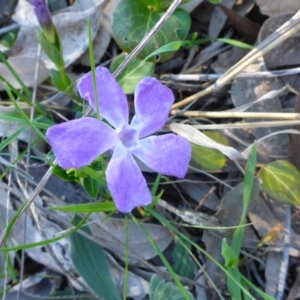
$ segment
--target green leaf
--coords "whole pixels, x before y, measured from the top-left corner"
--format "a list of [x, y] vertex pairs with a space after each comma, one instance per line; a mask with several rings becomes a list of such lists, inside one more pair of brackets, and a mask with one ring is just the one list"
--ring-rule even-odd
[[[120, 0], [115, 9], [112, 22], [112, 34], [119, 47], [125, 52], [130, 53], [156, 24], [164, 13], [167, 7], [163, 6], [163, 1], [151, 0], [146, 1], [126, 0]], [[178, 8], [138, 55], [138, 58], [143, 59], [159, 48], [168, 43], [185, 39], [190, 27], [191, 22], [190, 15], [185, 10]], [[164, 61], [172, 57], [175, 52], [166, 52], [158, 55], [154, 57], [153, 62], [159, 62]]]
[[192, 161], [193, 161], [201, 166], [204, 170], [211, 171], [218, 170], [225, 166], [227, 160], [226, 157], [219, 151], [220, 150], [203, 147], [193, 143], [191, 143], [192, 149]]
[[[236, 281], [241, 285], [241, 275], [239, 271], [237, 266], [238, 264], [238, 257], [235, 251], [227, 244], [226, 239], [223, 239], [222, 244], [222, 255], [225, 261], [225, 266], [227, 270], [235, 280]], [[242, 300], [242, 297], [241, 290], [237, 285], [232, 279], [232, 278], [227, 275], [227, 286], [229, 291], [231, 295], [231, 299], [238, 300]]]
[[189, 299], [193, 300], [194, 299], [191, 293], [187, 291], [188, 297], [188, 298], [184, 297], [180, 291], [178, 287], [169, 282], [166, 282], [158, 277], [157, 275], [153, 275], [151, 278], [149, 289], [149, 300], [162, 300], [169, 299], [184, 300]]
[[210, 0], [208, 1], [214, 4], [218, 4], [221, 3], [222, 0]]
[[245, 228], [243, 225], [245, 225], [250, 201], [254, 202], [258, 198], [259, 192], [259, 185], [258, 180], [255, 180], [256, 158], [257, 146], [255, 142], [252, 147], [250, 155], [246, 166], [244, 179], [243, 192], [243, 208], [241, 218], [239, 225], [241, 226], [236, 229], [232, 237], [231, 246], [234, 250], [239, 257], [243, 241]]
[[0, 40], [0, 44], [1, 44], [10, 49], [12, 48], [18, 35], [19, 29], [20, 28], [18, 28], [9, 32], [3, 36]]
[[56, 66], [59, 69], [63, 69], [64, 67], [64, 63], [61, 51], [54, 45], [46, 39], [46, 38], [43, 32], [41, 31], [37, 33], [37, 39], [45, 53]]
[[[76, 232], [70, 235], [71, 247], [71, 256], [73, 263], [75, 267], [78, 272], [82, 277], [91, 290], [98, 296], [105, 300], [121, 300], [119, 293], [112, 279], [109, 267], [105, 253], [102, 247], [89, 239]], [[74, 225], [80, 222], [80, 217], [76, 216], [72, 222]], [[82, 230], [91, 235], [90, 229], [85, 225]]]
[[236, 253], [227, 242], [225, 238], [224, 238], [222, 242], [222, 251], [221, 253], [223, 257], [225, 262], [224, 264], [227, 269], [229, 269], [237, 266], [239, 262], [239, 258]]
[[172, 266], [175, 273], [181, 276], [191, 279], [193, 279], [195, 266], [193, 262], [190, 257], [189, 250], [191, 249], [191, 245], [184, 242], [185, 246], [184, 248], [183, 244], [178, 241], [177, 241], [174, 248], [172, 253], [172, 257], [174, 261], [175, 262], [173, 266]]
[[64, 169], [57, 165], [56, 164], [52, 170], [52, 173], [60, 178], [65, 181], [69, 182], [73, 182], [77, 181], [77, 177], [75, 176], [74, 172], [68, 172]]
[[[222, 168], [226, 164], [227, 160], [226, 156], [221, 152], [219, 150], [205, 147], [192, 143], [191, 142], [192, 150], [192, 160], [196, 163], [200, 165], [204, 170], [211, 171], [218, 170]], [[227, 146], [229, 143], [227, 138], [223, 135], [217, 132], [211, 131], [205, 131], [204, 134], [215, 141], [222, 144]]]
[[[122, 72], [117, 78], [118, 82], [126, 94], [130, 94], [134, 93], [135, 88], [138, 83], [146, 76], [152, 76], [153, 72], [154, 72], [155, 64], [150, 62], [143, 61], [135, 57], [134, 59]], [[112, 62], [109, 70], [113, 73], [125, 59], [127, 55], [125, 54], [121, 54], [116, 56]]]
[[185, 44], [185, 41], [176, 41], [169, 43], [165, 45], [164, 45], [148, 55], [144, 60], [146, 61], [152, 57], [160, 54], [168, 52], [172, 52], [176, 51], [180, 49], [181, 46]]
[[299, 186], [300, 178], [300, 173], [296, 167], [289, 162], [283, 160], [281, 161], [276, 161], [272, 162], [264, 167], [259, 171], [258, 175], [262, 182], [262, 187], [267, 194], [273, 199], [285, 204], [292, 205], [300, 205], [300, 184]]
[[59, 71], [52, 69], [50, 70], [50, 74], [52, 82], [57, 89], [64, 92], [68, 92], [72, 87], [72, 83], [70, 79], [66, 74], [64, 71]]
[[114, 202], [102, 202], [98, 203], [94, 203], [76, 204], [72, 205], [60, 206], [51, 207], [48, 209], [53, 210], [62, 211], [66, 212], [83, 213], [103, 212], [108, 212], [115, 211], [116, 209]]
[[96, 199], [97, 196], [100, 189], [101, 185], [99, 182], [92, 178], [88, 176], [84, 178], [83, 177], [82, 183], [83, 181], [83, 186], [85, 190], [90, 196], [91, 198]]
[[218, 132], [212, 131], [204, 131], [203, 134], [204, 134], [216, 142], [220, 143], [226, 146], [230, 145], [228, 140], [225, 136]]
[[255, 47], [253, 46], [248, 44], [237, 40], [225, 38], [219, 38], [216, 40], [233, 46], [245, 49], [247, 49], [251, 50]]

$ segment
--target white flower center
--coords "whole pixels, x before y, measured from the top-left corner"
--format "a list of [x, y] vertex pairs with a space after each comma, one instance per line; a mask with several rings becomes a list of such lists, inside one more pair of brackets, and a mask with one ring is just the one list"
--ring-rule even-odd
[[130, 148], [137, 145], [138, 141], [138, 136], [137, 131], [129, 127], [131, 126], [128, 125], [124, 125], [120, 132], [118, 133], [118, 137], [126, 148]]

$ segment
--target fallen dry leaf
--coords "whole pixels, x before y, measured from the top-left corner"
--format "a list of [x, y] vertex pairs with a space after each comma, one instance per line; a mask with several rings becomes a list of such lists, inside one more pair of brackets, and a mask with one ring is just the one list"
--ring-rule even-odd
[[271, 16], [283, 13], [295, 13], [298, 9], [299, 11], [299, 0], [291, 0], [287, 1], [277, 0], [255, 0], [257, 5], [259, 6], [261, 13], [266, 15]]

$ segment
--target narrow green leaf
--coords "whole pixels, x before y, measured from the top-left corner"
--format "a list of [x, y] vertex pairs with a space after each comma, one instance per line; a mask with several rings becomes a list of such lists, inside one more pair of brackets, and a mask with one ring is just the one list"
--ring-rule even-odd
[[47, 140], [43, 134], [40, 131], [34, 124], [34, 123], [30, 121], [30, 120], [20, 107], [16, 100], [15, 99], [9, 87], [5, 84], [6, 92], [7, 92], [10, 99], [13, 103], [19, 113], [22, 117], [26, 123], [26, 124], [30, 126], [41, 139], [47, 142]]
[[57, 46], [48, 41], [43, 32], [44, 31], [38, 31], [36, 35], [38, 41], [44, 51], [49, 58], [55, 65], [58, 69], [64, 69], [64, 63], [61, 51], [57, 47]]
[[227, 286], [230, 293], [232, 299], [237, 300], [242, 300], [242, 295], [241, 290], [236, 284], [236, 280], [241, 286], [241, 278], [240, 273], [237, 266], [238, 264], [238, 257], [235, 251], [227, 244], [226, 239], [223, 239], [222, 246], [222, 255], [225, 261], [225, 266], [227, 270], [231, 275], [231, 276], [235, 278], [235, 281], [231, 280], [233, 279], [227, 275]]
[[108, 212], [115, 211], [116, 209], [114, 202], [101, 202], [99, 203], [93, 203], [77, 204], [71, 205], [50, 207], [49, 209], [52, 210], [62, 211], [66, 212], [83, 213], [103, 212]]
[[[110, 271], [105, 252], [102, 247], [89, 239], [76, 232], [75, 232], [70, 235], [71, 247], [71, 257], [74, 265], [76, 269], [93, 292], [98, 296], [105, 300], [121, 300], [119, 293], [112, 279]], [[80, 217], [76, 216], [72, 222], [75, 225], [80, 222]], [[81, 229], [91, 235], [91, 230], [86, 226]]]
[[258, 175], [262, 182], [262, 187], [267, 194], [273, 199], [282, 203], [289, 205], [300, 205], [300, 173], [296, 167], [289, 162], [284, 160], [280, 161], [275, 161], [270, 163], [264, 167], [259, 171]]
[[216, 39], [216, 40], [233, 46], [245, 49], [247, 49], [251, 50], [255, 47], [253, 46], [248, 44], [237, 40], [225, 38], [220, 38]]
[[[242, 225], [246, 224], [247, 213], [250, 201], [255, 199], [258, 195], [259, 191], [258, 187], [258, 183], [256, 180], [256, 185], [254, 188], [254, 180], [256, 165], [256, 157], [257, 145], [255, 142], [252, 147], [250, 155], [246, 166], [244, 179], [243, 200], [243, 208], [241, 218], [239, 225]], [[243, 241], [245, 226], [239, 226], [235, 231], [232, 238], [231, 246], [239, 257]]]
[[179, 50], [181, 46], [186, 42], [184, 41], [176, 41], [169, 43], [165, 45], [164, 45], [151, 53], [143, 60], [146, 61], [156, 55], [158, 55], [167, 52], [173, 52]]
[[[130, 94], [134, 93], [136, 85], [146, 76], [152, 76], [154, 71], [155, 65], [154, 63], [150, 62], [143, 61], [135, 57], [130, 64], [124, 69], [120, 75], [118, 75], [117, 80], [120, 85], [126, 94]], [[127, 55], [123, 53], [115, 57], [112, 62], [109, 70], [113, 73], [120, 65], [125, 59]]]

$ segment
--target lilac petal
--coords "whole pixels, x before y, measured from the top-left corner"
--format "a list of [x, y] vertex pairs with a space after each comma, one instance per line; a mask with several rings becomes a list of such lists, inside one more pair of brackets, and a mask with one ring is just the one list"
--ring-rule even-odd
[[132, 150], [132, 153], [149, 167], [156, 172], [163, 174], [177, 177], [182, 178], [186, 175], [190, 159], [191, 159], [191, 147], [187, 139], [181, 137], [174, 134], [164, 134], [166, 135], [148, 137], [139, 141], [139, 146]]
[[[106, 119], [111, 125], [117, 129], [121, 129], [124, 124], [128, 124], [128, 105], [126, 96], [121, 88], [107, 68], [102, 67], [98, 67], [95, 71], [99, 106], [100, 115]], [[92, 72], [89, 72], [80, 79], [77, 85], [80, 94], [82, 98], [86, 99], [92, 107], [96, 110], [96, 104], [94, 94], [93, 81], [92, 76]]]
[[151, 203], [152, 197], [147, 185], [146, 181], [141, 172], [137, 164], [131, 154], [129, 150], [119, 143], [115, 149], [111, 160], [108, 165], [106, 173], [107, 184], [112, 196], [118, 210], [124, 213], [131, 212], [136, 206], [145, 206]]
[[150, 77], [145, 77], [137, 86], [135, 92], [135, 106], [136, 114], [133, 118], [131, 124], [135, 129], [139, 130], [139, 138], [142, 138], [152, 134], [163, 127], [167, 120], [171, 106], [174, 101], [174, 95], [170, 89], [162, 85], [160, 81]]
[[118, 140], [116, 132], [110, 127], [103, 122], [97, 119], [86, 117], [51, 126], [47, 131], [46, 135], [60, 166], [65, 169], [72, 168], [80, 168], [88, 165], [101, 154], [115, 146]]

